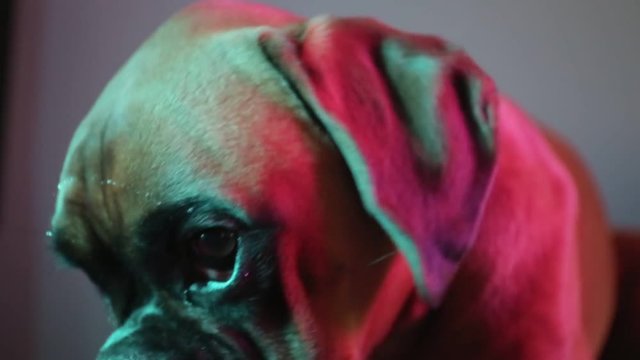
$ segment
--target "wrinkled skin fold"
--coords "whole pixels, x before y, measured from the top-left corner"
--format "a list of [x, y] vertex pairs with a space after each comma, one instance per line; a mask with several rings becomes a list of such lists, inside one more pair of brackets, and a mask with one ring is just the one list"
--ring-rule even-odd
[[266, 6], [222, 1], [201, 1], [176, 14], [147, 40], [111, 81], [75, 133], [63, 168], [52, 226], [55, 250], [71, 264], [82, 269], [103, 294], [117, 327], [98, 354], [99, 359], [344, 359], [386, 358], [595, 359], [608, 332], [613, 302], [613, 263], [608, 227], [594, 188], [579, 161], [561, 139], [541, 128], [502, 93], [464, 51], [438, 38], [402, 32], [372, 20], [323, 17], [304, 19]]

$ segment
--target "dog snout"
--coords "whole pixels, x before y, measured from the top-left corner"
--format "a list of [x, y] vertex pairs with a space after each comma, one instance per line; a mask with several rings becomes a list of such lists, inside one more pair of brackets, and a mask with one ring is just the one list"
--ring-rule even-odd
[[221, 339], [212, 338], [205, 340], [198, 338], [194, 339], [182, 333], [168, 334], [155, 331], [147, 334], [141, 331], [130, 334], [115, 343], [102, 348], [97, 356], [97, 360], [197, 360], [242, 359], [246, 358], [241, 353]]
[[244, 359], [242, 352], [231, 340], [221, 336], [206, 333], [199, 328], [196, 322], [183, 319], [177, 319], [159, 314], [137, 314], [114, 332], [107, 340], [99, 352], [97, 359], [102, 360], [200, 360], [227, 359]]

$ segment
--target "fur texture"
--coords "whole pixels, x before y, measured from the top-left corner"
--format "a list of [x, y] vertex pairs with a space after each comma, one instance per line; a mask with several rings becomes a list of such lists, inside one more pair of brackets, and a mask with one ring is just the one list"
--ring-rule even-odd
[[[585, 359], [597, 357], [609, 327], [614, 299], [614, 268], [609, 229], [587, 174], [559, 139], [542, 128], [497, 89], [491, 80], [462, 50], [438, 38], [402, 32], [372, 20], [323, 17], [306, 20], [266, 6], [224, 1], [203, 1], [186, 8], [159, 29], [112, 80], [74, 136], [64, 165], [53, 223], [56, 250], [85, 271], [106, 297], [119, 327], [99, 353], [104, 360], [132, 356], [143, 358], [376, 358]], [[235, 235], [233, 269], [224, 278], [194, 252], [194, 233]]]

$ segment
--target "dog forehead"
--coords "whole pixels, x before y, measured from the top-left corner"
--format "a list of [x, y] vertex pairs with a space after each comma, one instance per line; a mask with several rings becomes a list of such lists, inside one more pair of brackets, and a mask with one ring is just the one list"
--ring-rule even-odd
[[264, 57], [257, 42], [262, 28], [249, 28], [188, 40], [190, 47], [180, 43], [171, 51], [172, 45], [155, 45], [153, 39], [139, 50], [110, 83], [74, 135], [62, 174], [54, 223], [67, 215], [70, 203], [82, 203], [106, 225], [120, 223], [125, 229], [130, 228], [151, 208], [160, 204], [197, 196], [212, 196], [224, 198], [242, 207], [249, 197], [260, 193], [267, 173], [314, 158], [310, 153], [317, 145], [311, 123], [301, 104], [282, 77]]

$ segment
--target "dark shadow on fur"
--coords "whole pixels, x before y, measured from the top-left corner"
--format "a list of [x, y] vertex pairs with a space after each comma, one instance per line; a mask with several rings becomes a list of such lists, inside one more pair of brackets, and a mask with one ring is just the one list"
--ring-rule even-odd
[[618, 259], [619, 283], [619, 289], [616, 313], [611, 332], [600, 359], [607, 360], [630, 359], [640, 359], [640, 232], [623, 232], [616, 233], [616, 246]]

